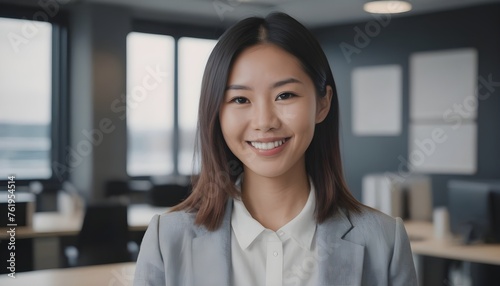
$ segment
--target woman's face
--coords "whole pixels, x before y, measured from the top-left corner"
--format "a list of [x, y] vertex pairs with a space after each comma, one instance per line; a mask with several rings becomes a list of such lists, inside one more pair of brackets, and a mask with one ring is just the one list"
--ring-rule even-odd
[[327, 96], [319, 98], [316, 94], [313, 82], [301, 67], [299, 60], [284, 50], [272, 44], [260, 44], [246, 49], [237, 57], [230, 72], [223, 102], [219, 114], [222, 132], [226, 143], [235, 156], [243, 163], [245, 172], [250, 171], [265, 177], [275, 177], [284, 175], [295, 168], [305, 168], [305, 152], [313, 138], [315, 124], [321, 122], [326, 116], [330, 106], [331, 88], [327, 86]]

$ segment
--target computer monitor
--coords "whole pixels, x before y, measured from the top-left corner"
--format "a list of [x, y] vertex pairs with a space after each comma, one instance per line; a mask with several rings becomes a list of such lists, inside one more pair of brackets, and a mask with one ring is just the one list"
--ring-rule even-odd
[[448, 183], [448, 205], [450, 216], [450, 228], [452, 233], [463, 237], [465, 243], [470, 243], [474, 241], [480, 241], [488, 243], [500, 242], [500, 181], [476, 181], [450, 180]]

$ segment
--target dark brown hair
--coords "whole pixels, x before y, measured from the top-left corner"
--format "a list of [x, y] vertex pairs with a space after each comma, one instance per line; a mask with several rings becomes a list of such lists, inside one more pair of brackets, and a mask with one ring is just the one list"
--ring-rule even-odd
[[268, 43], [276, 45], [296, 57], [301, 63], [304, 70], [312, 80], [318, 96], [325, 96], [327, 85], [331, 86], [333, 93], [330, 110], [326, 118], [320, 123], [316, 124], [313, 139], [306, 152], [306, 172], [311, 178], [316, 190], [316, 219], [319, 224], [330, 217], [341, 207], [350, 211], [359, 211], [361, 205], [352, 195], [348, 189], [343, 175], [339, 143], [339, 107], [334, 79], [327, 59], [319, 43], [304, 26], [291, 17], [283, 13], [274, 13], [264, 18], [253, 17], [242, 20], [230, 28], [223, 34], [214, 48], [208, 60], [203, 77], [198, 117], [197, 146], [201, 147], [201, 171], [193, 181], [193, 191], [187, 199], [175, 207], [172, 211], [183, 210], [196, 213], [195, 223], [203, 225], [210, 230], [215, 230], [221, 225], [227, 201], [231, 197], [237, 197], [238, 193], [235, 187], [235, 180], [243, 170], [241, 163], [229, 149], [223, 138], [219, 117], [219, 113], [232, 64], [241, 52], [247, 48], [260, 43]]

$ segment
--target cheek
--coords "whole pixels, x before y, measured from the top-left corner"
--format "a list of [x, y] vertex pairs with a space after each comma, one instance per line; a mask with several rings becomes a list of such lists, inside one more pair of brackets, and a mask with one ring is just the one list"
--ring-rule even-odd
[[219, 114], [219, 118], [223, 135], [225, 140], [228, 145], [230, 145], [230, 142], [235, 140], [239, 134], [241, 130], [241, 117], [237, 115], [234, 111], [223, 107]]
[[314, 104], [311, 104], [311, 102], [306, 102], [308, 103], [288, 106], [283, 109], [282, 117], [285, 122], [297, 132], [304, 133], [313, 133], [315, 124], [315, 113], [316, 109]]

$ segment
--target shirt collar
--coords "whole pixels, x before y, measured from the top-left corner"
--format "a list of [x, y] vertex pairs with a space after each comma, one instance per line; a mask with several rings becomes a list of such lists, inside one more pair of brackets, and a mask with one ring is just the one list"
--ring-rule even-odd
[[[304, 207], [298, 215], [276, 232], [281, 237], [286, 238], [290, 237], [301, 247], [307, 250], [311, 250], [316, 228], [316, 222], [314, 214], [315, 204], [316, 206], [315, 193], [315, 189], [311, 179], [309, 177], [310, 189], [308, 198]], [[233, 210], [231, 220], [231, 224], [236, 238], [241, 248], [246, 249], [265, 229], [259, 222], [254, 219], [248, 211], [243, 203], [238, 197], [233, 200]], [[241, 174], [236, 183], [237, 190], [240, 190], [241, 182]]]
[[294, 218], [289, 222], [278, 230], [277, 233], [283, 232], [285, 235], [289, 236], [301, 247], [306, 250], [311, 250], [313, 245], [313, 239], [315, 234], [316, 226], [316, 222], [314, 212], [316, 204], [315, 195], [315, 189], [313, 184], [311, 178], [309, 178], [310, 184], [310, 190], [308, 199], [304, 207], [300, 213]]

